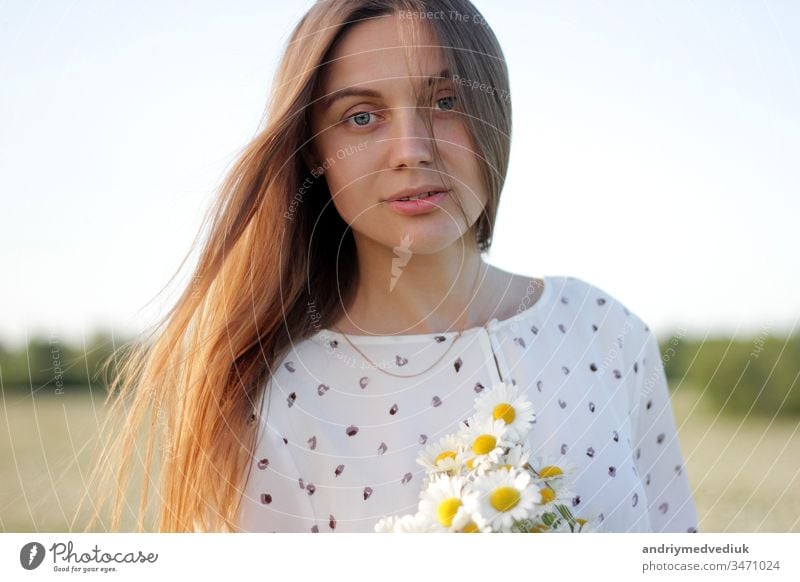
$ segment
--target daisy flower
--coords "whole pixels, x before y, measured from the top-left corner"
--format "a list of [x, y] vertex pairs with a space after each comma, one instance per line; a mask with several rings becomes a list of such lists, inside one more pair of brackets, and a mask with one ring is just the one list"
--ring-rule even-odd
[[[523, 471], [527, 471], [526, 465], [531, 453], [524, 445], [517, 444], [508, 448], [506, 452], [499, 457], [496, 465], [487, 462], [477, 465], [474, 474], [481, 475], [485, 474], [487, 471], [496, 470], [504, 467], [510, 470], [515, 469]], [[468, 463], [468, 468], [472, 467]]]
[[508, 452], [501, 458], [499, 466], [500, 467], [516, 468], [521, 470], [525, 470], [531, 453], [523, 444], [517, 444], [510, 448]]
[[536, 508], [539, 512], [551, 512], [560, 515], [555, 505], [565, 505], [569, 507], [570, 501], [574, 495], [573, 491], [565, 486], [560, 482], [549, 481], [538, 484], [540, 497], [541, 498]]
[[475, 488], [479, 493], [479, 513], [488, 520], [493, 530], [503, 530], [508, 531], [514, 521], [527, 518], [536, 512], [535, 503], [540, 501], [539, 490], [531, 480], [530, 474], [522, 471], [503, 468], [477, 477], [474, 484]]
[[456, 475], [460, 469], [460, 463], [457, 458], [460, 443], [454, 435], [449, 434], [434, 442], [430, 443], [418, 454], [417, 463], [423, 466], [428, 473], [435, 473], [446, 472], [452, 475]]
[[436, 476], [432, 476], [429, 484], [422, 494], [419, 504], [419, 513], [423, 514], [430, 522], [434, 523], [437, 530], [447, 532], [458, 531], [472, 519], [472, 515], [477, 509], [477, 499], [478, 493], [470, 488], [467, 480], [463, 477], [458, 476], [454, 477], [446, 474], [441, 474]]
[[417, 512], [419, 513], [406, 515], [400, 518], [400, 520], [395, 524], [394, 533], [432, 533], [437, 531], [435, 525], [424, 514]]
[[374, 530], [375, 533], [392, 533], [394, 529], [395, 523], [399, 520], [399, 516], [390, 515], [381, 518], [375, 525]]
[[494, 420], [502, 419], [505, 423], [512, 438], [518, 442], [522, 442], [530, 430], [535, 420], [535, 414], [531, 402], [521, 395], [519, 386], [499, 383], [475, 399], [475, 408], [478, 415], [488, 417]]
[[504, 421], [500, 420], [484, 419], [474, 416], [469, 421], [469, 426], [462, 430], [459, 436], [462, 442], [464, 450], [457, 456], [457, 460], [464, 463], [469, 470], [474, 471], [484, 468], [488, 465], [497, 463], [501, 456], [505, 454], [505, 449], [516, 444], [509, 438]]
[[483, 517], [478, 511], [476, 511], [470, 514], [470, 519], [459, 529], [454, 531], [458, 533], [492, 533], [492, 528], [488, 520]]
[[375, 533], [431, 533], [436, 531], [434, 524], [429, 521], [424, 515], [418, 512], [417, 514], [409, 514], [401, 516], [389, 516], [381, 518], [378, 523], [374, 526]]
[[573, 475], [577, 466], [566, 457], [559, 455], [537, 455], [528, 463], [531, 469], [536, 473], [533, 477], [535, 481], [540, 482], [546, 481], [552, 485], [559, 485], [566, 475]]

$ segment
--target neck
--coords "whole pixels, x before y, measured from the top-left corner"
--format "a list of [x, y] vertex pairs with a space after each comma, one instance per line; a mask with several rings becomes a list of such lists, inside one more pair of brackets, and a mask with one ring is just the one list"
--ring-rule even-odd
[[435, 253], [423, 254], [410, 252], [401, 245], [393, 249], [371, 242], [357, 244], [359, 272], [359, 285], [352, 305], [347, 307], [337, 327], [346, 333], [366, 335], [410, 334], [460, 330], [484, 324], [487, 317], [486, 298], [495, 280], [493, 268], [484, 262], [477, 247], [468, 248], [464, 241], [460, 240], [449, 247]]

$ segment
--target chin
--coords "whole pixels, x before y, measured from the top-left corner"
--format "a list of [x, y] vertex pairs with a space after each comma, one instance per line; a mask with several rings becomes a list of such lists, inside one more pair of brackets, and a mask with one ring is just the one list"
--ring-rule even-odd
[[397, 235], [387, 240], [385, 236], [381, 237], [381, 243], [392, 249], [400, 257], [404, 251], [414, 254], [433, 254], [444, 250], [459, 242], [463, 235], [455, 227], [450, 221], [446, 220], [448, 224], [409, 225], [400, 229], [393, 229]]

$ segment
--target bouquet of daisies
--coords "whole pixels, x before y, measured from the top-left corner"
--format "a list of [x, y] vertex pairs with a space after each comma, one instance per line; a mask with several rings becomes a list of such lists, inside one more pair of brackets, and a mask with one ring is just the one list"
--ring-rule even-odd
[[416, 461], [428, 470], [422, 486], [417, 514], [383, 517], [375, 526], [375, 531], [381, 533], [421, 532], [510, 533], [579, 532], [598, 531], [593, 520], [575, 517], [567, 507], [573, 493], [566, 480], [574, 467], [571, 463], [554, 458], [536, 457], [532, 459], [525, 441], [535, 419], [532, 405], [513, 384], [497, 383], [474, 399], [476, 412], [456, 434], [447, 435], [423, 449]]

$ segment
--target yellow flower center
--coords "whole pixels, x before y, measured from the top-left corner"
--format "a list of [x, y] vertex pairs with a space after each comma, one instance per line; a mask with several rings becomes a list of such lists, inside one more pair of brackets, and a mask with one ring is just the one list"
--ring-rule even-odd
[[552, 501], [556, 498], [556, 492], [550, 487], [546, 486], [539, 489], [541, 496], [541, 500], [540, 504], [544, 504], [548, 503]]
[[516, 506], [520, 499], [519, 491], [513, 487], [507, 486], [501, 486], [494, 490], [490, 496], [490, 503], [492, 507], [498, 511], [505, 512], [510, 510]]
[[462, 532], [463, 533], [479, 533], [479, 529], [477, 525], [474, 521], [470, 521], [463, 527]]
[[496, 446], [496, 439], [493, 435], [487, 434], [483, 434], [478, 436], [473, 443], [472, 448], [473, 452], [482, 455], [490, 453]]
[[508, 403], [499, 403], [493, 410], [493, 419], [495, 420], [502, 419], [506, 424], [510, 424], [514, 421], [515, 417], [515, 411], [512, 405]]
[[474, 459], [470, 458], [465, 463], [469, 470], [473, 470], [474, 468], [473, 463]]
[[545, 478], [552, 478], [557, 477], [563, 475], [563, 471], [557, 466], [545, 466], [539, 471], [540, 477]]
[[498, 470], [504, 468], [508, 469], [510, 472], [513, 468], [513, 465], [509, 464], [504, 464], [502, 465], [498, 465]]
[[453, 519], [461, 505], [461, 501], [457, 498], [449, 498], [439, 503], [437, 510], [437, 518], [442, 525], [446, 527], [450, 527]]
[[538, 524], [531, 527], [528, 531], [528, 533], [542, 533], [546, 532], [548, 529], [547, 525], [542, 524]]
[[448, 458], [455, 459], [456, 455], [457, 454], [453, 451], [448, 450], [444, 451], [437, 456], [434, 461], [434, 466], [438, 466], [439, 462]]
[[587, 522], [587, 520], [583, 518], [576, 518], [576, 522], [578, 523], [582, 526], [586, 524]]

